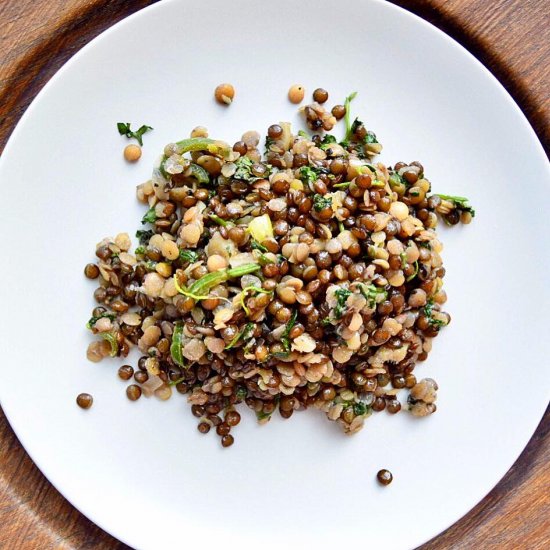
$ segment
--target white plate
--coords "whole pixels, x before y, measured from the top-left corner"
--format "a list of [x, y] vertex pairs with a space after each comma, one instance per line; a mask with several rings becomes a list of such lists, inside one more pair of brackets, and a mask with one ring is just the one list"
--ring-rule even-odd
[[[499, 84], [470, 54], [429, 24], [388, 3], [376, 1], [290, 1], [264, 2], [211, 0], [207, 3], [170, 1], [157, 4], [114, 26], [76, 55], [44, 88], [22, 119], [5, 150], [0, 167], [4, 207], [1, 218], [6, 259], [1, 273], [3, 294], [1, 384], [1, 404], [28, 453], [57, 488], [89, 518], [120, 539], [140, 549], [233, 547], [347, 548], [362, 543], [387, 549], [413, 548], [446, 528], [473, 507], [501, 478], [527, 443], [542, 415], [549, 397], [547, 317], [549, 257], [547, 241], [549, 167], [541, 146], [519, 109]], [[200, 436], [185, 399], [127, 401], [113, 360], [94, 365], [84, 359], [89, 337], [83, 326], [91, 311], [93, 286], [81, 273], [102, 236], [135, 231], [143, 211], [134, 198], [134, 186], [146, 179], [164, 143], [185, 137], [194, 125], [206, 125], [214, 135], [232, 142], [248, 129], [264, 130], [271, 122], [298, 118], [285, 96], [290, 83], [302, 82], [310, 93], [318, 85], [330, 90], [332, 105], [353, 90], [360, 92], [352, 107], [385, 144], [382, 161], [422, 160], [437, 192], [468, 196], [478, 211], [474, 224], [443, 232], [448, 309], [454, 321], [437, 340], [427, 363], [417, 366], [419, 376], [433, 375], [440, 383], [438, 413], [418, 422], [405, 415], [374, 414], [364, 431], [349, 439], [315, 411], [295, 415], [288, 423], [278, 418], [259, 428], [247, 412], [231, 449], [223, 451], [216, 436]], [[120, 157], [126, 141], [115, 132], [116, 121], [152, 124], [156, 130], [146, 135], [143, 160], [130, 167]], [[224, 80], [235, 84], [237, 101], [228, 109], [213, 103], [213, 88]], [[383, 466], [394, 472], [394, 482], [387, 488], [378, 487], [374, 475]], [[94, 394], [93, 409], [82, 412], [73, 401], [80, 391]]]

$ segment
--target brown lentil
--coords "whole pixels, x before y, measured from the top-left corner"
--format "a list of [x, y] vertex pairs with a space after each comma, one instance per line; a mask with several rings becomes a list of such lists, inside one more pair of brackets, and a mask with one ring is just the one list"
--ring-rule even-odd
[[377, 479], [380, 484], [385, 486], [389, 485], [392, 481], [393, 480], [393, 476], [391, 472], [386, 469], [382, 469], [377, 472]]
[[135, 401], [141, 397], [142, 391], [140, 387], [138, 385], [132, 384], [126, 388], [126, 394], [129, 400], [134, 401]]
[[77, 405], [81, 408], [84, 409], [88, 409], [92, 406], [93, 402], [93, 396], [87, 393], [82, 393], [77, 396], [76, 401]]
[[95, 264], [90, 263], [86, 265], [84, 272], [85, 276], [90, 279], [97, 279], [99, 275], [99, 269], [97, 265]]
[[122, 365], [118, 370], [118, 375], [120, 379], [125, 380], [125, 381], [130, 379], [133, 375], [134, 374], [134, 370], [132, 366], [128, 365]]
[[322, 88], [317, 88], [313, 93], [313, 100], [320, 104], [321, 104], [325, 103], [328, 99], [329, 95], [327, 91]]

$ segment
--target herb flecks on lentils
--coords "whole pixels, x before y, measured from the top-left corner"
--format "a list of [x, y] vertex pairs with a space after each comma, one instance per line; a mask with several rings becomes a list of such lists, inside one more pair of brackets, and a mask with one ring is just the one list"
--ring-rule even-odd
[[[397, 396], [402, 387], [411, 390], [406, 407], [416, 417], [434, 413], [437, 384], [431, 378], [418, 381], [412, 373], [417, 362], [427, 359], [433, 340], [451, 319], [442, 309], [447, 297], [443, 287], [442, 246], [435, 231], [439, 217], [450, 225], [471, 220], [475, 213], [465, 198], [433, 194], [420, 162], [399, 162], [390, 168], [372, 159], [383, 149], [375, 134], [350, 113], [354, 93], [330, 111], [323, 106], [329, 94], [316, 89], [316, 102], [301, 109], [312, 135], [302, 131], [294, 135], [288, 122], [270, 125], [263, 155], [258, 132], [248, 131], [232, 146], [209, 137], [205, 128], [195, 128], [188, 139], [167, 145], [151, 179], [137, 187], [137, 199], [148, 207], [137, 235], [139, 246], [132, 252], [128, 234], [102, 240], [96, 247], [97, 263], [86, 265], [85, 275], [99, 284], [93, 295], [98, 303], [87, 327], [101, 338], [89, 345], [87, 357], [94, 362], [110, 356], [126, 357], [136, 345], [142, 355], [135, 373], [129, 365], [120, 368], [119, 377], [133, 382], [126, 391], [129, 399], [153, 395], [166, 400], [174, 390], [187, 395], [202, 434], [214, 429], [226, 447], [234, 443], [230, 430], [241, 421], [235, 407], [244, 401], [264, 424], [277, 410], [284, 419], [301, 409], [316, 407], [350, 434], [358, 431], [372, 411], [398, 412], [402, 405]], [[346, 126], [343, 140], [327, 133], [344, 117]]]

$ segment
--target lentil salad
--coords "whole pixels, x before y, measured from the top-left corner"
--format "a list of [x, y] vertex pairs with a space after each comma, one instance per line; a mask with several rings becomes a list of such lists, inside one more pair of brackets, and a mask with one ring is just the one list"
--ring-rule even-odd
[[[420, 162], [399, 162], [391, 168], [373, 160], [382, 149], [376, 135], [357, 119], [351, 122], [350, 109], [354, 94], [328, 111], [323, 105], [329, 99], [326, 90], [316, 89], [313, 103], [300, 109], [310, 132], [293, 133], [289, 122], [270, 125], [262, 152], [259, 133], [249, 130], [232, 146], [209, 137], [206, 128], [196, 127], [189, 138], [167, 145], [151, 179], [137, 187], [137, 199], [148, 206], [137, 235], [139, 246], [132, 252], [128, 234], [102, 240], [96, 247], [97, 262], [86, 266], [85, 275], [100, 282], [93, 295], [97, 303], [87, 327], [102, 339], [91, 342], [86, 356], [95, 363], [106, 357], [126, 357], [134, 346], [142, 353], [135, 372], [129, 364], [119, 369], [119, 378], [133, 382], [126, 390], [129, 400], [152, 395], [168, 400], [174, 391], [186, 395], [201, 434], [214, 428], [225, 448], [233, 443], [232, 428], [241, 421], [236, 406], [243, 402], [256, 412], [259, 423], [267, 423], [276, 410], [285, 419], [300, 409], [318, 408], [350, 434], [360, 430], [367, 416], [385, 409], [393, 415], [401, 410], [400, 389], [410, 389], [406, 407], [415, 417], [435, 413], [437, 383], [429, 378], [418, 382], [413, 372], [418, 361], [426, 360], [434, 339], [451, 319], [442, 309], [447, 297], [442, 287], [445, 273], [440, 254], [442, 247], [435, 230], [440, 217], [449, 225], [470, 222], [475, 213], [465, 198], [434, 194]], [[342, 118], [346, 124], [342, 141], [329, 133]]]

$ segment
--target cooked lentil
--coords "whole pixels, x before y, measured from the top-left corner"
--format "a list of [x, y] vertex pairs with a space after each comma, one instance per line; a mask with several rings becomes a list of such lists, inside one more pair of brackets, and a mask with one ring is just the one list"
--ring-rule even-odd
[[[228, 83], [222, 83], [216, 87], [214, 95], [217, 102], [223, 105], [230, 105], [234, 99], [235, 95], [235, 91], [233, 86]], [[191, 137], [198, 137], [196, 133]], [[204, 137], [202, 134], [200, 137]]]
[[386, 469], [382, 469], [378, 471], [377, 476], [379, 483], [385, 486], [389, 485], [392, 481], [393, 480], [393, 476], [391, 472]]
[[[87, 327], [102, 340], [91, 342], [86, 356], [95, 363], [108, 356], [125, 358], [136, 345], [142, 354], [136, 373], [129, 364], [119, 368], [119, 378], [136, 381], [125, 390], [130, 401], [142, 395], [168, 399], [174, 391], [187, 395], [202, 434], [214, 427], [225, 448], [234, 442], [230, 430], [242, 420], [235, 407], [243, 402], [256, 413], [259, 423], [267, 423], [276, 409], [286, 419], [297, 410], [315, 407], [350, 434], [359, 431], [372, 411], [400, 412], [402, 406], [396, 394], [404, 387], [410, 390], [407, 409], [416, 417], [434, 413], [437, 385], [431, 378], [418, 381], [412, 372], [417, 362], [426, 359], [434, 339], [451, 318], [441, 309], [447, 298], [442, 288], [445, 272], [440, 254], [442, 247], [435, 229], [439, 216], [449, 225], [470, 222], [475, 213], [465, 198], [433, 194], [420, 162], [399, 162], [391, 168], [372, 160], [383, 148], [373, 132], [357, 118], [351, 123], [350, 104], [354, 94], [328, 112], [322, 105], [328, 98], [326, 90], [316, 89], [313, 103], [300, 109], [309, 128], [318, 133], [293, 135], [289, 122], [276, 123], [268, 127], [265, 156], [259, 150], [260, 134], [248, 131], [232, 146], [209, 137], [206, 128], [195, 127], [190, 138], [166, 145], [160, 166], [154, 169], [152, 179], [138, 186], [137, 199], [149, 207], [141, 222], [148, 227], [137, 232], [139, 246], [132, 252], [128, 234], [102, 240], [96, 247], [97, 263], [86, 265], [85, 276], [99, 281], [94, 296], [97, 303]], [[343, 117], [347, 128], [341, 142], [328, 132]], [[288, 98], [297, 104], [305, 97], [302, 85], [290, 89]], [[222, 84], [216, 91], [216, 99], [234, 98], [234, 91]]]
[[130, 144], [125, 147], [123, 152], [125, 160], [129, 162], [136, 162], [142, 155], [142, 151], [140, 146], [136, 144]]
[[132, 366], [128, 365], [122, 365], [118, 370], [118, 376], [123, 380], [129, 380], [133, 375], [134, 374], [134, 370]]
[[93, 402], [93, 396], [87, 393], [82, 393], [77, 396], [76, 401], [78, 406], [83, 409], [88, 409], [92, 406]]
[[305, 95], [305, 90], [303, 86], [296, 84], [292, 86], [291, 86], [288, 92], [288, 97], [291, 102], [296, 104], [300, 103], [303, 99]]

